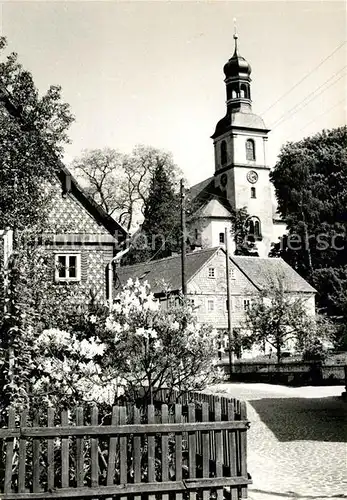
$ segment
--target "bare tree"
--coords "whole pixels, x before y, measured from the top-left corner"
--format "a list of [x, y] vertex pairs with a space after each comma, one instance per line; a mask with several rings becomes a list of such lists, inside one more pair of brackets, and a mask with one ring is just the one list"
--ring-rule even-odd
[[89, 194], [111, 215], [129, 231], [143, 216], [147, 201], [149, 186], [155, 170], [159, 166], [163, 166], [174, 180], [178, 179], [180, 171], [173, 161], [172, 154], [149, 146], [137, 145], [130, 154], [124, 154], [114, 149], [108, 148], [92, 150], [84, 150], [82, 156], [72, 162], [71, 168], [81, 180]]

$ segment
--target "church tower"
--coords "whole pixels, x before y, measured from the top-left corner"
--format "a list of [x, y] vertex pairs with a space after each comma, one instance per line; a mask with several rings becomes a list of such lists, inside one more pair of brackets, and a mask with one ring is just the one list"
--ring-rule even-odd
[[273, 213], [270, 181], [266, 155], [267, 137], [269, 131], [261, 118], [252, 112], [251, 88], [251, 65], [239, 54], [237, 33], [233, 35], [235, 46], [234, 53], [224, 66], [226, 90], [226, 115], [218, 122], [212, 138], [214, 142], [215, 158], [215, 165], [214, 182], [216, 190], [221, 191], [232, 207], [237, 209], [246, 208], [249, 217], [247, 224], [249, 232], [255, 236], [259, 256], [264, 257], [268, 255], [273, 237]]

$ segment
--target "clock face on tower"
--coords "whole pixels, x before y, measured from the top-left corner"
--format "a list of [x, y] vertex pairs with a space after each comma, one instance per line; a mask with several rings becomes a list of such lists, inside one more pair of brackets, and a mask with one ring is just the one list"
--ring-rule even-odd
[[257, 182], [258, 178], [258, 173], [253, 170], [252, 170], [247, 173], [247, 179], [250, 183], [255, 184]]

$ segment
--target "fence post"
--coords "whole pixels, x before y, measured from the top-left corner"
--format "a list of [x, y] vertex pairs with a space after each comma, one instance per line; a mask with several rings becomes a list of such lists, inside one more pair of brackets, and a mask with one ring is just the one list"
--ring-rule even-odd
[[347, 365], [344, 365], [344, 371], [345, 387], [345, 391], [341, 393], [342, 399], [347, 401]]
[[[4, 489], [4, 493], [11, 493], [12, 489], [12, 463], [14, 450], [13, 449], [14, 443], [14, 439], [15, 438], [11, 437], [7, 439], [6, 446], [6, 455], [5, 476]], [[13, 407], [10, 407], [8, 417], [8, 428], [10, 429], [15, 427], [15, 411]]]
[[[240, 461], [240, 472], [242, 477], [247, 479], [247, 430], [245, 430], [240, 432], [240, 450], [241, 454]], [[246, 404], [243, 400], [240, 404], [240, 420], [247, 420], [247, 411]], [[248, 494], [247, 485], [242, 487], [241, 488], [241, 498], [247, 498]]]

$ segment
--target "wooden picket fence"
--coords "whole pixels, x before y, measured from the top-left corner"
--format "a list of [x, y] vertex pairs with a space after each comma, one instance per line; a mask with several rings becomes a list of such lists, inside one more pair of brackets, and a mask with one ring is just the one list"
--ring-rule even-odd
[[0, 429], [0, 459], [4, 458], [4, 463], [0, 470], [0, 500], [80, 498], [134, 500], [181, 500], [238, 499], [247, 497], [247, 485], [252, 482], [247, 472], [247, 430], [249, 426], [245, 404], [228, 399], [213, 398], [208, 401], [202, 401], [148, 405], [146, 413], [133, 406], [113, 406], [111, 415], [104, 415], [95, 406], [88, 411], [79, 407], [73, 412], [63, 411], [59, 414], [50, 407], [45, 413], [35, 414], [30, 418], [27, 410], [17, 416], [13, 408], [9, 408], [8, 427]]

